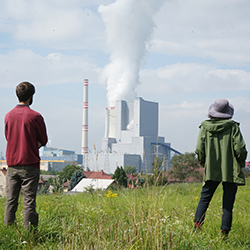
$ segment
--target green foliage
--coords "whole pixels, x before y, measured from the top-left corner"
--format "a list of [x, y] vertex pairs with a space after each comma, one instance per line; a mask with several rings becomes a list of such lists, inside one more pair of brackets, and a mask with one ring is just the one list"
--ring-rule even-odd
[[81, 167], [80, 166], [72, 165], [66, 165], [63, 169], [59, 174], [60, 179], [64, 180], [63, 181], [63, 182], [67, 182], [66, 181], [71, 179], [72, 175], [77, 171], [83, 171]]
[[53, 170], [49, 171], [40, 170], [40, 174], [43, 175], [57, 175], [60, 173], [52, 169]]
[[207, 211], [205, 224], [199, 233], [193, 233], [193, 218], [199, 199], [201, 188], [201, 183], [183, 183], [161, 187], [150, 187], [131, 190], [121, 188], [116, 191], [118, 197], [107, 197], [108, 191], [101, 191], [90, 193], [82, 193], [74, 195], [59, 195], [55, 194], [49, 196], [41, 195], [37, 197], [37, 210], [39, 217], [38, 236], [35, 242], [33, 234], [23, 228], [23, 201], [21, 196], [17, 213], [17, 224], [13, 227], [5, 227], [4, 222], [4, 213], [6, 198], [0, 198], [0, 228], [1, 232], [0, 243], [0, 249], [8, 250], [15, 249], [25, 250], [30, 249], [34, 250], [55, 249], [81, 249], [85, 250], [92, 249], [128, 250], [153, 249], [166, 250], [164, 249], [199, 250], [215, 249], [224, 250], [245, 250], [250, 249], [250, 219], [249, 212], [250, 200], [249, 196], [250, 190], [250, 180], [246, 180], [248, 185], [238, 188], [234, 209], [232, 229], [227, 241], [223, 241], [220, 236], [222, 194], [223, 190], [221, 184], [217, 189]]
[[53, 188], [52, 187], [52, 192], [55, 194], [59, 194], [63, 192], [63, 180], [59, 177], [55, 177], [57, 178], [52, 178], [52, 182], [51, 184]]
[[137, 187], [141, 187], [145, 184], [147, 179], [148, 179], [148, 175], [146, 173], [146, 176], [143, 172], [143, 170], [141, 170], [137, 177], [138, 177], [138, 178], [135, 183], [136, 188]]
[[132, 174], [136, 173], [136, 167], [128, 165], [124, 167], [124, 170], [126, 174], [131, 174], [132, 172]]
[[43, 194], [50, 194], [52, 192], [54, 194], [59, 194], [63, 192], [63, 180], [58, 176], [59, 177], [49, 178], [48, 180], [43, 187], [39, 192], [38, 194], [40, 195]]
[[114, 176], [113, 174], [112, 179], [115, 179], [118, 183], [120, 186], [127, 187], [127, 181], [128, 177], [127, 177], [125, 172], [123, 168], [122, 169], [122, 165], [121, 167], [117, 167], [117, 169], [115, 171]]
[[53, 182], [53, 178], [49, 178], [48, 180], [43, 187], [38, 193], [39, 194], [49, 194], [49, 188], [51, 184], [52, 186]]
[[82, 170], [79, 170], [77, 171], [72, 175], [70, 183], [68, 189], [68, 191], [72, 190], [83, 178], [87, 178], [86, 177], [83, 172]]
[[199, 171], [196, 170], [200, 168], [200, 167], [199, 163], [196, 157], [195, 153], [187, 153], [173, 156], [170, 162], [172, 166], [172, 169], [168, 171], [168, 175], [172, 178], [173, 178], [182, 182], [186, 181], [189, 177], [193, 177], [194, 179], [198, 181], [202, 181], [203, 176], [202, 175]]

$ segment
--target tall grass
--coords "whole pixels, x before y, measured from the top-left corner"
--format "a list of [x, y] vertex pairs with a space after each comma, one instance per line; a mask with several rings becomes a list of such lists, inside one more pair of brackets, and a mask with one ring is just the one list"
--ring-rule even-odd
[[200, 233], [193, 233], [193, 220], [196, 207], [198, 203], [202, 184], [185, 184], [169, 185], [162, 187], [151, 187], [131, 190], [127, 189], [121, 189], [117, 191], [117, 197], [109, 195], [105, 192], [84, 193], [72, 195], [41, 195], [37, 197], [37, 210], [40, 217], [38, 235], [37, 240], [33, 240], [32, 234], [22, 228], [23, 214], [23, 206], [21, 198], [17, 215], [17, 227], [4, 227], [3, 222], [5, 199], [0, 199], [0, 249], [103, 249], [204, 249], [250, 249], [250, 217], [249, 213], [250, 201], [250, 181], [247, 185], [239, 188], [234, 208], [233, 226], [227, 241], [223, 241], [220, 236], [222, 189], [221, 185], [217, 190], [209, 207], [205, 223]]

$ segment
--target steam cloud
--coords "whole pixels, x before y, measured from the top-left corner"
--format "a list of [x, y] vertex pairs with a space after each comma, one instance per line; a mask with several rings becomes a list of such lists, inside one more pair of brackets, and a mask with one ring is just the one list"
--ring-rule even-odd
[[165, 0], [119, 0], [107, 6], [100, 5], [98, 10], [106, 26], [107, 32], [108, 43], [112, 50], [112, 53], [110, 57], [110, 63], [106, 65], [102, 73], [102, 80], [107, 83], [107, 97], [109, 106], [114, 106], [116, 100], [121, 100], [132, 101], [136, 96], [135, 90], [139, 82], [139, 72], [145, 56], [147, 52], [147, 46], [149, 43], [153, 30], [155, 26], [153, 18], [159, 9], [161, 5]]

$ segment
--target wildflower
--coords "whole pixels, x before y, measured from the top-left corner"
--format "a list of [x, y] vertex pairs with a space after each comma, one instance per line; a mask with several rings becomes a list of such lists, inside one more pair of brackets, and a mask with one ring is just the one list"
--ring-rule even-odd
[[107, 198], [110, 197], [117, 197], [117, 193], [112, 193], [112, 192], [110, 189], [107, 194], [106, 192], [105, 195]]
[[198, 196], [194, 199], [198, 200], [200, 198]]

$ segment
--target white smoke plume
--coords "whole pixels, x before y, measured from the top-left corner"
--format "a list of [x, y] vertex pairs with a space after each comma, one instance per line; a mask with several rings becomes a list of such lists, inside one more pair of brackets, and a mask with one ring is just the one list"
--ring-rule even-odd
[[112, 50], [109, 64], [106, 65], [102, 73], [102, 78], [107, 84], [107, 97], [109, 106], [114, 106], [116, 100], [121, 100], [132, 101], [136, 96], [135, 88], [139, 83], [139, 74], [140, 68], [144, 60], [153, 30], [155, 26], [153, 18], [159, 9], [161, 5], [165, 0], [118, 0], [108, 6], [100, 5], [98, 10], [106, 26], [108, 44]]

